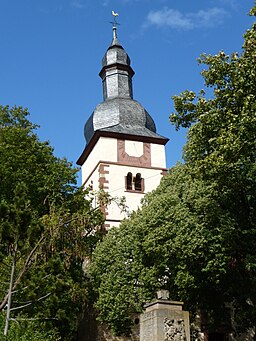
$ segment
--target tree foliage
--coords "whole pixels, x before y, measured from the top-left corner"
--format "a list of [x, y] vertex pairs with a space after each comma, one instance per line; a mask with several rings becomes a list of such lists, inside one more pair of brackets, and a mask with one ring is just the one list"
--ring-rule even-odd
[[[7, 341], [5, 340], [18, 341], [60, 341], [61, 339], [60, 335], [57, 328], [53, 328], [50, 322], [31, 321], [24, 318], [27, 316], [23, 316], [24, 319], [18, 320], [11, 324], [9, 329], [7, 338], [0, 333], [0, 341]], [[5, 323], [3, 315], [0, 315], [0, 330], [4, 330], [4, 325]]]
[[[207, 329], [217, 331], [226, 324], [227, 331], [240, 333], [255, 325], [256, 317], [256, 143], [256, 23], [245, 34], [242, 54], [234, 53], [229, 57], [222, 51], [215, 55], [202, 55], [198, 62], [208, 67], [202, 72], [206, 87], [197, 95], [191, 91], [187, 91], [174, 98], [176, 112], [171, 115], [170, 119], [177, 129], [184, 127], [188, 128], [188, 139], [184, 149], [184, 165], [176, 165], [162, 181], [159, 187], [145, 198], [142, 208], [129, 219], [124, 221], [119, 229], [113, 229], [97, 247], [94, 253], [91, 274], [94, 281], [98, 297], [96, 305], [101, 320], [108, 323], [117, 334], [128, 333], [132, 323], [130, 313], [142, 311], [144, 303], [154, 297], [156, 289], [163, 287], [170, 290], [171, 299], [182, 300], [192, 312], [200, 310], [207, 319]], [[212, 95], [207, 98], [208, 88], [212, 88]], [[255, 6], [250, 13], [255, 16]]]
[[76, 170], [64, 159], [56, 158], [53, 154], [53, 150], [47, 142], [40, 142], [35, 132], [36, 126], [29, 121], [27, 110], [19, 107], [0, 107], [0, 257], [1, 261], [0, 310], [4, 311], [9, 297], [8, 288], [10, 280], [11, 266], [14, 270], [14, 277], [12, 285], [12, 318], [21, 312], [29, 318], [52, 319], [52, 323], [68, 340], [72, 340], [72, 334], [76, 329], [79, 315], [87, 299], [87, 283], [82, 268], [83, 260], [90, 255], [98, 237], [98, 230], [102, 222], [102, 215], [99, 209], [93, 209], [90, 200], [85, 198], [85, 191], [76, 187]]
[[109, 324], [116, 334], [128, 333], [132, 323], [130, 316], [131, 312], [141, 312], [144, 303], [153, 299], [157, 289], [164, 288], [170, 290], [172, 300], [182, 300], [191, 311], [195, 312], [199, 309], [218, 312], [217, 316], [223, 316], [226, 309], [226, 303], [234, 300], [234, 292], [243, 286], [244, 294], [249, 295], [253, 290], [254, 279], [247, 280], [247, 284], [243, 281], [237, 282], [237, 272], [240, 279], [246, 274], [246, 269], [240, 272], [236, 269], [233, 254], [237, 249], [240, 234], [237, 230], [237, 222], [226, 208], [222, 207], [219, 198], [219, 192], [217, 184], [212, 182], [194, 178], [187, 167], [182, 165], [178, 165], [170, 170], [170, 174], [163, 179], [158, 189], [147, 196], [141, 209], [130, 218], [122, 223], [119, 229], [112, 229], [95, 250], [91, 270], [91, 274], [94, 279], [94, 287], [98, 289], [99, 298], [96, 305], [100, 314], [100, 319]]

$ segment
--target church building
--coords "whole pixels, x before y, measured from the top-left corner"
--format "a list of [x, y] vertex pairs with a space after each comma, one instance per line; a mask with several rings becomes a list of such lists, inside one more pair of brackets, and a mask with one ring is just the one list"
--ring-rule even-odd
[[[86, 123], [84, 129], [84, 135], [87, 143], [77, 163], [82, 169], [82, 182], [85, 187], [89, 187], [95, 190], [101, 188], [112, 196], [118, 198], [125, 197], [129, 213], [137, 209], [143, 196], [154, 189], [159, 185], [161, 178], [166, 172], [166, 164], [165, 145], [169, 140], [158, 134], [153, 119], [141, 104], [133, 99], [133, 92], [132, 79], [134, 72], [130, 64], [130, 58], [120, 43], [117, 37], [116, 23], [113, 25], [113, 39], [102, 60], [102, 68], [99, 74], [102, 79], [103, 91], [103, 102], [98, 104]], [[121, 220], [128, 214], [121, 211], [117, 204], [114, 202], [105, 209], [105, 228], [107, 229], [113, 226], [118, 226]]]

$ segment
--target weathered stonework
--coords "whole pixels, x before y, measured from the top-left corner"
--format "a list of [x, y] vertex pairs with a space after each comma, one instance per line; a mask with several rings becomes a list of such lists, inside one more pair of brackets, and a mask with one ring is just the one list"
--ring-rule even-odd
[[183, 311], [182, 308], [183, 303], [166, 300], [158, 300], [145, 306], [146, 309], [144, 313], [140, 315], [140, 341], [190, 341], [189, 314], [187, 311]]
[[185, 323], [183, 319], [165, 318], [164, 321], [164, 341], [186, 341]]

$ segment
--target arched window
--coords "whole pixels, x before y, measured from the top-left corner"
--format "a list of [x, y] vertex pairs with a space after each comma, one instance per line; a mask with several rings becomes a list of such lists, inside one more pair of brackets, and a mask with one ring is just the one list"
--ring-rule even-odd
[[131, 172], [128, 172], [126, 177], [125, 175], [125, 187], [127, 191], [135, 191], [144, 192], [144, 179], [142, 178], [140, 173], [137, 173], [136, 176], [133, 176]]
[[135, 179], [135, 190], [138, 191], [142, 191], [142, 181], [141, 174], [139, 173], [137, 173]]
[[128, 172], [126, 178], [126, 190], [132, 190], [132, 173], [130, 172]]

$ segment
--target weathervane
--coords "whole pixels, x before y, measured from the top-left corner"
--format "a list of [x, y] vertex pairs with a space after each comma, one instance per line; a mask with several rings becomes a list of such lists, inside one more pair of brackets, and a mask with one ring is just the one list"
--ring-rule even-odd
[[113, 28], [116, 28], [117, 25], [121, 25], [118, 23], [117, 22], [117, 16], [119, 16], [118, 12], [117, 14], [113, 9], [112, 11], [112, 15], [114, 19], [114, 21], [110, 23], [113, 25]]

